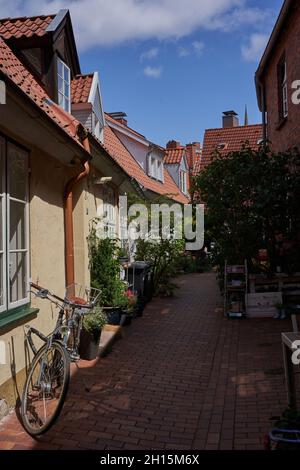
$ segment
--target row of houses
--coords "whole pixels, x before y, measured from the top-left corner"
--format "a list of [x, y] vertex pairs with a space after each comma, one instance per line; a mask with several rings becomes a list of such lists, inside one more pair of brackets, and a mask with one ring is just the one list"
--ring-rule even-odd
[[88, 286], [89, 280], [87, 237], [92, 219], [105, 216], [106, 230], [119, 237], [121, 229], [118, 212], [118, 199], [120, 195], [134, 193], [151, 201], [159, 196], [183, 204], [188, 203], [192, 176], [206, 167], [211, 161], [213, 151], [217, 150], [224, 155], [241, 147], [241, 142], [247, 141], [255, 149], [266, 139], [271, 140], [275, 151], [285, 150], [294, 145], [300, 146], [300, 109], [292, 101], [293, 83], [300, 78], [298, 57], [299, 43], [300, 6], [293, 0], [286, 0], [256, 74], [258, 103], [263, 115], [262, 124], [241, 126], [234, 111], [224, 112], [222, 128], [206, 130], [202, 148], [198, 141], [185, 146], [172, 139], [163, 149], [129, 126], [126, 114], [122, 112], [104, 113], [98, 72], [82, 75], [69, 11], [63, 10], [55, 15], [0, 20], [0, 80], [6, 87], [6, 105], [0, 105], [0, 338], [0, 398], [11, 404], [16, 401], [25, 373], [24, 325], [29, 323], [47, 333], [55, 323], [55, 312], [50, 312], [47, 304], [30, 297], [28, 287], [30, 278], [63, 296], [66, 285], [76, 282]]
[[29, 295], [29, 281], [33, 280], [62, 296], [66, 286], [74, 282], [85, 285], [90, 284], [87, 238], [92, 219], [100, 217], [111, 235], [119, 237], [121, 230], [118, 211], [119, 196], [132, 193], [149, 200], [161, 197], [182, 204], [189, 203], [188, 188], [200, 144], [190, 144], [180, 159], [170, 159], [165, 149], [155, 144], [129, 126], [124, 113], [104, 113], [98, 72], [82, 75], [69, 10], [61, 10], [56, 15], [0, 19], [0, 79], [6, 90], [6, 102], [0, 106], [0, 342], [0, 398], [11, 404], [16, 401], [25, 374], [26, 354], [24, 343], [24, 324], [31, 324], [44, 332], [50, 331], [55, 321], [55, 312], [49, 311], [49, 305]]

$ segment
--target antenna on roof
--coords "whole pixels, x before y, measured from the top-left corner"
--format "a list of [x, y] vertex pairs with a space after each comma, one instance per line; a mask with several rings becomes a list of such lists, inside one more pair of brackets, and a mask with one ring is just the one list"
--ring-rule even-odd
[[248, 126], [249, 125], [249, 121], [248, 114], [247, 105], [245, 105], [245, 115], [244, 122], [244, 126]]

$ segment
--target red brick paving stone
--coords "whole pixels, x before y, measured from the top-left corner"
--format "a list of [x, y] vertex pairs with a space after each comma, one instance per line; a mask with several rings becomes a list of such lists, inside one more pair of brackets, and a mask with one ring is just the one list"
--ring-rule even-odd
[[[0, 448], [69, 449], [121, 450], [178, 449], [210, 450], [225, 449], [262, 449], [263, 434], [270, 428], [269, 417], [280, 413], [286, 407], [286, 397], [282, 367], [281, 344], [281, 331], [290, 331], [289, 321], [277, 321], [272, 319], [239, 321], [225, 319], [218, 307], [222, 302], [218, 292], [214, 274], [181, 276], [177, 281], [181, 288], [173, 299], [155, 299], [147, 308], [142, 318], [137, 319], [130, 328], [126, 328], [124, 339], [115, 344], [111, 355], [91, 363], [82, 361], [80, 373], [72, 369], [72, 379], [67, 401], [59, 421], [48, 433], [35, 441], [26, 434], [13, 413], [0, 423]], [[92, 389], [89, 394], [83, 389], [82, 377]]]

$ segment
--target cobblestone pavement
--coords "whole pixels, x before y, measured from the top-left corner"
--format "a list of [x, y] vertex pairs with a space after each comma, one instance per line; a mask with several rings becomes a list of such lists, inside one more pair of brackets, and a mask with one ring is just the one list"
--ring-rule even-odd
[[[14, 412], [0, 423], [0, 449], [144, 449], [207, 450], [226, 449], [261, 449], [264, 434], [269, 428], [269, 417], [280, 414], [286, 405], [280, 333], [291, 329], [289, 321], [272, 320], [233, 320], [225, 319], [220, 308], [222, 304], [214, 274], [197, 274], [178, 277], [180, 288], [173, 299], [155, 299], [147, 308], [143, 317], [135, 320], [131, 326], [125, 328], [124, 338], [116, 343], [108, 356], [92, 363], [82, 362], [80, 374], [74, 370], [67, 400], [57, 424], [45, 435], [36, 440], [25, 434]], [[86, 381], [90, 388], [89, 394], [85, 391], [82, 379]]]

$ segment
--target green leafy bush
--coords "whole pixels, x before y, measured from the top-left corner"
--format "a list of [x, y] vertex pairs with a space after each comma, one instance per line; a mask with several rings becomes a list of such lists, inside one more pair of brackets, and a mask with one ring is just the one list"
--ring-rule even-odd
[[85, 315], [83, 319], [83, 328], [96, 339], [99, 334], [99, 333], [106, 324], [107, 322], [107, 318], [100, 307], [95, 307], [94, 309], [86, 314]]

